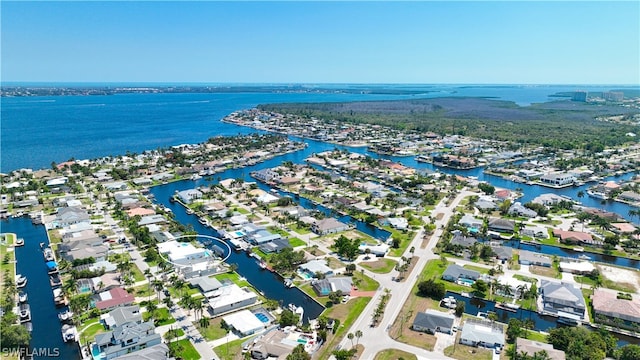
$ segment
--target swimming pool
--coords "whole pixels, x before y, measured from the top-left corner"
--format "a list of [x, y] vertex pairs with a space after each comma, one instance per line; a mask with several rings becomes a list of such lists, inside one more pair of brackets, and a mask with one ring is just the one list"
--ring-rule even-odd
[[257, 313], [253, 314], [262, 322], [264, 323], [268, 323], [270, 321], [268, 317], [265, 314], [261, 313]]
[[458, 283], [463, 284], [461, 285], [472, 286], [475, 282], [472, 280], [461, 278], [459, 278], [458, 281]]

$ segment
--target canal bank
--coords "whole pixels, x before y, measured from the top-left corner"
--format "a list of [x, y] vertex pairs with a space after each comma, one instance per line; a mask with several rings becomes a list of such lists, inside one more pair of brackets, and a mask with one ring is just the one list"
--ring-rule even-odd
[[47, 268], [39, 243], [49, 244], [46, 231], [43, 225], [33, 225], [29, 217], [20, 217], [2, 221], [2, 232], [11, 232], [24, 239], [24, 246], [16, 248], [15, 253], [17, 264], [17, 273], [26, 276], [28, 280], [24, 290], [28, 295], [28, 301], [31, 313], [31, 321], [33, 326], [32, 337], [30, 344], [30, 353], [34, 354], [33, 359], [49, 359], [53, 354], [62, 359], [76, 359], [80, 358], [79, 346], [75, 341], [67, 343], [62, 340], [61, 325], [57, 315], [59, 311], [63, 311], [55, 306]]

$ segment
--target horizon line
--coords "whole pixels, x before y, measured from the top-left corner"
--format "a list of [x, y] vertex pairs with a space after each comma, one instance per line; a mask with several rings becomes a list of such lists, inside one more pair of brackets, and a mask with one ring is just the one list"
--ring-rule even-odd
[[428, 83], [415, 82], [417, 83], [399, 82], [395, 83], [391, 82], [213, 82], [201, 81], [197, 82], [191, 81], [92, 81], [0, 81], [0, 87], [10, 86], [31, 85], [38, 85], [42, 86], [51, 85], [135, 85], [149, 85], [162, 86], [185, 85], [216, 86], [295, 86], [350, 85], [373, 85], [377, 86], [388, 85], [417, 86], [441, 86], [445, 85], [454, 86], [613, 86], [640, 87], [640, 83], [636, 84], [626, 83], [502, 83], [498, 82], [494, 83], [458, 83], [454, 82]]

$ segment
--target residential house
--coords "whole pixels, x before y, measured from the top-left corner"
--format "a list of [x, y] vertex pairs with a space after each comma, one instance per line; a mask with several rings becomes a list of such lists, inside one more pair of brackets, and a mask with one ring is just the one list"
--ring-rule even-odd
[[393, 228], [400, 230], [406, 230], [408, 227], [408, 222], [406, 218], [402, 217], [390, 217], [380, 221], [383, 226], [385, 225], [389, 225]]
[[458, 224], [467, 228], [472, 232], [479, 232], [482, 228], [484, 224], [484, 222], [482, 219], [478, 219], [473, 216], [469, 214], [465, 214], [460, 220]]
[[345, 231], [349, 229], [349, 225], [343, 223], [333, 218], [325, 218], [321, 220], [317, 220], [311, 227], [311, 230], [315, 233], [319, 235], [325, 235], [338, 232]]
[[97, 308], [100, 310], [106, 310], [113, 309], [120, 306], [125, 306], [132, 305], [135, 300], [134, 296], [121, 287], [118, 287], [102, 292], [94, 296], [95, 306]]
[[566, 358], [565, 352], [561, 350], [557, 350], [553, 348], [553, 345], [539, 342], [522, 338], [516, 338], [516, 348], [515, 352], [518, 354], [524, 354], [528, 356], [533, 357], [537, 353], [544, 351], [547, 353], [549, 360], [565, 360]]
[[615, 325], [619, 323], [620, 318], [623, 322], [623, 326], [631, 328], [640, 325], [640, 299], [635, 293], [630, 300], [617, 297], [617, 293], [606, 289], [599, 288], [594, 290], [592, 297], [592, 302], [596, 321], [601, 322], [610, 323]]
[[543, 254], [533, 252], [526, 250], [519, 250], [519, 263], [522, 265], [532, 265], [546, 267], [551, 267], [553, 261], [550, 257]]
[[86, 210], [78, 207], [64, 207], [58, 209], [56, 216], [52, 223], [54, 228], [59, 228], [83, 222], [90, 222], [89, 216]]
[[525, 225], [525, 227], [520, 230], [520, 234], [526, 236], [533, 237], [531, 238], [536, 238], [547, 239], [549, 236], [548, 228], [547, 228], [543, 226], [539, 226]]
[[277, 240], [282, 238], [281, 234], [273, 233], [269, 232], [271, 231], [265, 230], [261, 230], [247, 236], [247, 240], [252, 244], [256, 245], [260, 245]]
[[258, 319], [255, 314], [248, 310], [242, 310], [225, 316], [223, 317], [224, 323], [235, 330], [239, 334], [243, 337], [251, 335], [265, 328], [265, 323]]
[[578, 320], [580, 320], [585, 316], [586, 306], [581, 290], [570, 284], [561, 282], [559, 283], [546, 280], [541, 280], [541, 286], [540, 290], [542, 297], [543, 311], [559, 315], [560, 317]]
[[460, 233], [456, 233], [450, 241], [451, 246], [452, 245], [458, 245], [465, 248], [468, 248], [472, 246], [478, 241], [475, 237], [471, 237], [465, 236]]
[[540, 195], [532, 200], [532, 203], [542, 204], [543, 205], [549, 207], [562, 201], [567, 201], [567, 198], [561, 196], [556, 194], [550, 193], [546, 193]]
[[478, 210], [483, 211], [491, 211], [497, 209], [497, 205], [494, 202], [486, 200], [477, 200], [474, 205]]
[[559, 266], [560, 271], [565, 272], [584, 275], [592, 273], [593, 270], [595, 270], [595, 266], [591, 262], [585, 261], [570, 261], [560, 261]]
[[350, 294], [352, 286], [352, 279], [349, 277], [332, 277], [318, 280], [313, 280], [311, 285], [315, 292], [320, 296], [328, 296], [332, 292], [340, 291], [346, 295]]
[[502, 246], [491, 246], [492, 251], [495, 253], [496, 258], [500, 260], [507, 261], [512, 258], [513, 254], [513, 249], [512, 247]]
[[640, 194], [637, 193], [632, 191], [624, 191], [618, 195], [618, 199], [619, 199], [630, 202], [640, 202]]
[[256, 302], [258, 298], [256, 294], [247, 288], [241, 288], [234, 283], [220, 287], [220, 288], [206, 294], [208, 300], [208, 304], [212, 314], [217, 315], [252, 305]]
[[554, 173], [546, 174], [540, 177], [540, 180], [542, 183], [554, 186], [564, 186], [572, 184], [576, 181], [575, 175], [567, 173], [561, 172], [559, 173]]
[[97, 261], [101, 261], [105, 260], [109, 251], [109, 246], [103, 244], [102, 241], [98, 242], [91, 240], [87, 240], [85, 241], [72, 241], [65, 243], [59, 244], [58, 251], [63, 259], [72, 262], [75, 260], [80, 259], [92, 258]]
[[510, 215], [521, 216], [532, 218], [537, 216], [537, 212], [528, 208], [524, 206], [519, 202], [514, 202], [508, 210], [508, 214]]
[[106, 329], [111, 330], [122, 326], [127, 323], [132, 323], [141, 324], [143, 321], [139, 306], [137, 304], [132, 306], [127, 306], [119, 307], [111, 311], [106, 314], [101, 315], [100, 320], [105, 326]]
[[600, 246], [604, 243], [599, 240], [594, 239], [591, 234], [583, 232], [573, 231], [567, 231], [559, 229], [553, 229], [553, 235], [558, 238], [561, 242], [568, 243], [589, 245]]
[[147, 347], [126, 355], [119, 356], [114, 360], [168, 360], [173, 359], [170, 355], [169, 348], [166, 344], [162, 343]]
[[493, 348], [501, 348], [505, 345], [504, 326], [501, 324], [481, 319], [468, 318], [465, 322], [462, 328], [460, 339], [460, 343], [469, 346]]
[[133, 323], [126, 323], [119, 327], [105, 333], [99, 334], [95, 336], [95, 347], [99, 355], [97, 358], [94, 351], [94, 359], [109, 360], [141, 350], [152, 346], [161, 344], [162, 340], [160, 334], [155, 333], [155, 327], [152, 320], [141, 324]]
[[292, 248], [287, 239], [279, 238], [266, 243], [261, 244], [259, 247], [260, 251], [261, 250], [265, 253], [278, 253], [285, 249], [286, 248]]
[[460, 279], [465, 279], [474, 281], [480, 278], [480, 273], [476, 271], [464, 268], [462, 266], [455, 264], [450, 264], [442, 275], [442, 279], [453, 282], [457, 282]]
[[440, 332], [448, 334], [452, 334], [452, 331], [455, 320], [455, 316], [453, 314], [445, 313], [435, 310], [429, 309], [424, 312], [418, 312], [412, 325], [412, 329], [416, 331], [426, 332], [434, 335], [436, 332]]
[[334, 275], [333, 269], [326, 265], [326, 260], [322, 259], [315, 259], [317, 260], [312, 260], [306, 263], [299, 265], [298, 271], [306, 275], [307, 278], [312, 278], [316, 276], [316, 273], [320, 273], [326, 276], [330, 276]]
[[491, 218], [488, 223], [488, 230], [497, 232], [502, 233], [514, 233], [515, 222], [513, 220], [498, 218]]

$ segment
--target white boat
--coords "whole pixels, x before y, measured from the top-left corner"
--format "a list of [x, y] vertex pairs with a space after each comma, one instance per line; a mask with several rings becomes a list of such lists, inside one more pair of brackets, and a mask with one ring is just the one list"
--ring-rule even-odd
[[24, 276], [19, 274], [17, 275], [16, 276], [16, 287], [19, 288], [23, 288], [27, 283], [27, 278]]
[[578, 258], [586, 260], [591, 260], [591, 257], [587, 255], [583, 254], [579, 256], [578, 257]]
[[69, 311], [70, 310], [65, 310], [65, 311], [58, 314], [58, 317], [61, 322], [63, 322], [71, 320], [73, 317], [73, 312]]
[[31, 318], [30, 307], [28, 304], [24, 303], [20, 305], [19, 310], [20, 322], [22, 323], [26, 322], [31, 321]]
[[26, 330], [31, 333], [33, 331], [33, 327], [32, 322], [29, 321], [29, 322], [24, 323], [21, 325], [25, 326]]
[[23, 303], [27, 302], [28, 298], [28, 296], [26, 292], [20, 291], [18, 295], [20, 304], [21, 303]]
[[574, 247], [572, 250], [576, 252], [583, 252], [584, 250], [584, 248], [582, 247], [576, 246], [578, 247]]
[[587, 191], [588, 196], [598, 199], [607, 200], [608, 198], [608, 196], [606, 194], [599, 192], [591, 190], [587, 190], [586, 193]]
[[442, 300], [443, 306], [450, 309], [454, 309], [455, 308], [457, 304], [457, 300], [452, 296], [448, 296], [450, 297], [445, 298]]
[[22, 238], [17, 238], [16, 243], [13, 245], [16, 247], [23, 246], [24, 244], [24, 239]]
[[295, 286], [295, 285], [292, 279], [285, 279], [284, 283], [287, 288], [291, 288]]
[[73, 341], [77, 341], [78, 339], [78, 332], [76, 327], [66, 324], [64, 326], [63, 324], [61, 331], [62, 333], [62, 337], [65, 342]]
[[190, 208], [187, 208], [186, 213], [190, 215], [193, 214], [194, 214], [194, 210]]
[[52, 249], [48, 247], [44, 248], [44, 256], [46, 261], [54, 261], [54, 257]]

